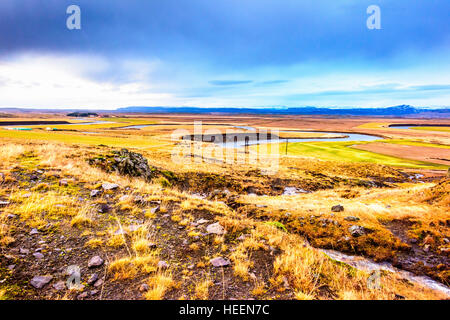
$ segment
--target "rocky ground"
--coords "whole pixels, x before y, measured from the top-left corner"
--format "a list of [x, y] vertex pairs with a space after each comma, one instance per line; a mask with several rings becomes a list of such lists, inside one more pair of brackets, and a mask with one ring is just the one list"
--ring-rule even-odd
[[[372, 228], [364, 219], [348, 213], [346, 206], [338, 203], [328, 207], [327, 213], [312, 211], [301, 216], [275, 208], [270, 204], [255, 204], [247, 199], [271, 196], [308, 195], [315, 191], [339, 188], [343, 201], [359, 196], [353, 188], [380, 188], [409, 179], [400, 173], [384, 180], [380, 177], [345, 178], [313, 172], [302, 178], [265, 177], [253, 171], [224, 177], [217, 174], [177, 173], [150, 166], [142, 155], [122, 150], [115, 153], [97, 153], [94, 157], [81, 155], [82, 167], [95, 173], [98, 179], [90, 180], [81, 174], [73, 174], [65, 168], [41, 164], [42, 155], [32, 152], [23, 154], [18, 158], [19, 164], [3, 173], [0, 198], [1, 218], [0, 290], [5, 298], [20, 299], [312, 299], [421, 297], [416, 294], [426, 294], [433, 299], [440, 296], [422, 289], [412, 290], [413, 284], [404, 284], [389, 274], [384, 277], [395, 284], [377, 293], [367, 289], [364, 276], [326, 258], [309, 246], [331, 249], [364, 255], [380, 261], [390, 261], [402, 268], [420, 274], [426, 274], [444, 283], [449, 281], [448, 220], [438, 218], [434, 228], [421, 225], [415, 220], [386, 221], [384, 229]], [[305, 270], [296, 270], [293, 256], [302, 260]], [[420, 229], [421, 235], [412, 236], [410, 231]], [[349, 288], [343, 288], [336, 280], [340, 278]], [[334, 273], [337, 279], [329, 278]]]

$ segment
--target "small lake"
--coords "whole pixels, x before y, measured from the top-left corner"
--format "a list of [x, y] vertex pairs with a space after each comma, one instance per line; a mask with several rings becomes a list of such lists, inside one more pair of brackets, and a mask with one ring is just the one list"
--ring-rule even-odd
[[278, 131], [284, 133], [292, 133], [297, 132], [306, 133], [319, 133], [335, 135], [345, 135], [342, 137], [338, 137], [328, 138], [324, 137], [314, 138], [301, 138], [285, 139], [281, 138], [277, 139], [266, 139], [258, 140], [255, 133], [257, 128], [246, 126], [235, 126], [235, 128], [243, 129], [252, 131], [245, 135], [249, 137], [247, 142], [242, 138], [235, 141], [232, 134], [228, 140], [233, 140], [233, 141], [229, 141], [217, 143], [220, 146], [226, 148], [236, 148], [245, 147], [247, 143], [247, 145], [253, 145], [274, 143], [297, 142], [337, 142], [360, 141], [372, 141], [384, 139], [381, 137], [365, 134], [353, 133], [332, 132], [312, 131], [297, 131], [293, 130], [289, 131]]
[[450, 128], [450, 125], [434, 124], [436, 125], [430, 124], [396, 124], [392, 125], [389, 125], [389, 128], [400, 129], [410, 129], [416, 127], [437, 127]]

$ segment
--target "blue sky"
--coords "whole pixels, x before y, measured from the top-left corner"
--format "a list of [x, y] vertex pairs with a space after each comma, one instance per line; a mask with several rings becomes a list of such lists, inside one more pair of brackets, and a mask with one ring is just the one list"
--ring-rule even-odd
[[[109, 109], [127, 106], [174, 106], [225, 107], [302, 106], [381, 107], [403, 104], [427, 107], [450, 105], [450, 2], [446, 0], [348, 0], [344, 1], [318, 0], [171, 0], [158, 1], [130, 0], [125, 1], [107, 0], [1, 0], [0, 5], [0, 107], [93, 108]], [[82, 30], [67, 30], [66, 25], [66, 7], [76, 3], [81, 9]], [[366, 26], [368, 5], [378, 5], [381, 10], [381, 30], [369, 30]]]

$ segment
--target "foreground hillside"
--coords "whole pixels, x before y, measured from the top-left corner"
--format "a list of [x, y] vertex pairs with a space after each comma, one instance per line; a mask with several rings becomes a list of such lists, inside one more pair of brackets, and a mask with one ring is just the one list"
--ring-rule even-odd
[[[144, 157], [109, 147], [4, 139], [0, 147], [0, 299], [448, 299], [444, 293], [404, 279], [397, 274], [385, 271], [380, 273], [377, 286], [372, 285], [370, 272], [358, 269], [334, 259], [319, 249], [324, 248], [387, 262], [418, 275], [426, 275], [441, 283], [449, 283], [450, 221], [450, 181], [443, 177], [423, 183], [409, 177], [415, 173], [369, 163], [352, 163], [301, 158], [284, 157], [278, 174], [268, 176], [251, 167], [224, 164], [174, 165], [165, 150], [139, 151]], [[128, 170], [114, 165], [115, 157], [135, 157], [144, 168]], [[67, 289], [67, 280], [77, 282], [78, 277], [81, 283], [74, 289]]]

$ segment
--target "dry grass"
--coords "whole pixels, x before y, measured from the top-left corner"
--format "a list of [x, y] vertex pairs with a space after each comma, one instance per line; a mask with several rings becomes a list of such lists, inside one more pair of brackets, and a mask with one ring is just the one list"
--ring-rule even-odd
[[164, 273], [158, 273], [150, 277], [148, 281], [150, 288], [144, 295], [145, 300], [159, 300], [163, 299], [166, 292], [175, 286], [175, 282], [170, 274], [166, 272]]
[[[194, 299], [207, 299], [211, 297], [212, 276], [202, 273], [211, 271], [206, 258], [213, 256], [227, 256], [232, 262], [233, 276], [249, 284], [250, 293], [256, 297], [264, 297], [272, 290], [281, 294], [290, 290], [296, 299], [393, 299], [396, 293], [410, 299], [429, 299], [444, 298], [441, 294], [405, 282], [393, 274], [382, 274], [380, 290], [374, 290], [367, 287], [367, 274], [331, 260], [320, 251], [309, 246], [303, 238], [297, 234], [287, 232], [254, 218], [245, 210], [234, 210], [223, 202], [197, 198], [175, 186], [166, 186], [104, 172], [87, 164], [86, 157], [103, 151], [102, 147], [90, 146], [75, 147], [67, 144], [49, 143], [15, 143], [3, 142], [0, 146], [0, 169], [7, 172], [23, 154], [33, 151], [37, 158], [34, 162], [47, 168], [60, 170], [58, 175], [71, 177], [73, 183], [83, 184], [88, 189], [93, 189], [103, 182], [119, 183], [121, 192], [131, 196], [116, 204], [113, 209], [124, 213], [119, 217], [113, 213], [106, 217], [108, 223], [100, 224], [97, 220], [99, 216], [90, 205], [77, 201], [77, 197], [48, 183], [38, 184], [31, 190], [14, 189], [4, 196], [12, 203], [5, 208], [0, 220], [0, 239], [2, 247], [12, 242], [11, 229], [4, 217], [7, 213], [13, 213], [30, 226], [39, 228], [51, 221], [72, 226], [71, 231], [90, 236], [97, 235], [84, 243], [86, 248], [120, 251], [108, 266], [108, 273], [114, 281], [130, 281], [143, 275], [148, 276], [149, 289], [144, 295], [144, 299], [164, 299], [171, 290], [181, 288], [194, 279]], [[342, 197], [344, 193], [349, 194], [344, 187], [293, 196], [265, 197], [240, 196], [239, 201], [245, 204], [268, 206], [263, 210], [271, 221], [279, 221], [281, 211], [288, 211], [292, 218], [308, 217], [313, 214], [331, 215], [330, 207], [341, 203], [346, 211], [334, 213], [334, 218], [345, 226], [345, 216], [357, 216], [365, 227], [377, 230], [379, 237], [388, 239], [389, 233], [383, 223], [396, 219], [416, 219], [427, 225], [450, 218], [447, 183], [437, 188], [434, 184], [406, 184], [392, 188], [368, 189], [356, 187], [350, 190], [352, 196]], [[156, 218], [166, 213], [170, 214], [170, 223], [183, 227], [187, 239], [200, 238], [197, 242], [188, 245], [189, 254], [200, 257], [194, 263], [203, 270], [193, 278], [192, 271], [178, 269], [163, 271], [157, 268], [161, 251], [152, 249], [151, 243], [157, 243], [156, 235], [149, 233], [149, 228]], [[358, 165], [339, 162], [318, 161], [299, 157], [282, 159], [278, 178], [308, 176], [307, 170], [346, 178], [378, 176], [397, 177], [396, 171], [388, 167], [371, 164]], [[188, 163], [184, 165], [175, 165], [169, 161], [168, 148], [152, 153], [146, 153], [151, 163], [165, 169], [177, 172], [196, 171], [229, 175], [245, 168], [214, 164]], [[211, 244], [203, 239], [202, 231], [190, 227], [190, 223], [197, 220], [199, 213], [211, 215], [226, 229], [226, 235], [214, 237]], [[262, 274], [255, 278], [255, 255], [270, 256], [269, 246], [279, 250], [280, 254], [271, 257], [270, 279], [263, 278]], [[135, 194], [141, 195], [148, 201], [162, 201], [159, 213], [149, 214], [151, 206], [140, 206], [132, 201]], [[136, 230], [131, 230], [130, 219], [142, 215], [142, 209], [146, 209], [145, 224]], [[244, 241], [236, 241], [237, 235], [247, 234]], [[302, 172], [296, 174], [290, 167], [302, 168]], [[0, 290], [0, 299], [6, 292]], [[107, 198], [100, 198], [96, 205]]]

